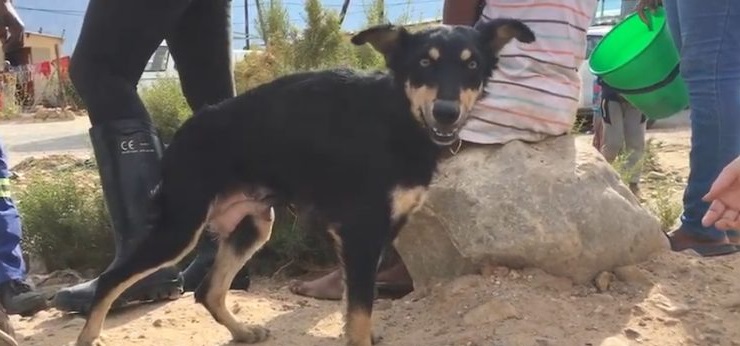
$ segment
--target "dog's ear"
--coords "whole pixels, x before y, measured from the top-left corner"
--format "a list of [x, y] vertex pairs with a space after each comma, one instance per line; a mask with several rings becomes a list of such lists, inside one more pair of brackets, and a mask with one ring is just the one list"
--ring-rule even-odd
[[476, 29], [480, 32], [482, 40], [491, 47], [494, 55], [498, 55], [502, 48], [514, 38], [523, 43], [530, 43], [535, 41], [535, 36], [531, 29], [525, 24], [519, 20], [504, 18], [498, 18], [487, 22], [476, 25]]
[[380, 24], [368, 28], [356, 34], [351, 38], [351, 42], [356, 45], [361, 45], [368, 43], [376, 50], [388, 58], [399, 48], [408, 33], [404, 27], [390, 24]]

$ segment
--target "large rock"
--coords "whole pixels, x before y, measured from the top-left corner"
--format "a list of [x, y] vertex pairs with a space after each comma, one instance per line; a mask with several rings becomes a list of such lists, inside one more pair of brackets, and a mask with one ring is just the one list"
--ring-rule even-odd
[[577, 283], [588, 283], [599, 272], [643, 261], [658, 251], [670, 249], [667, 239], [663, 234], [658, 220], [641, 207], [638, 201], [621, 182], [616, 172], [587, 141], [570, 136], [563, 136], [532, 144], [515, 141], [502, 146], [468, 148], [442, 163], [425, 205], [412, 219], [398, 237], [396, 244], [418, 289], [440, 280], [477, 272], [482, 264], [515, 267], [538, 267], [552, 274], [568, 277]]

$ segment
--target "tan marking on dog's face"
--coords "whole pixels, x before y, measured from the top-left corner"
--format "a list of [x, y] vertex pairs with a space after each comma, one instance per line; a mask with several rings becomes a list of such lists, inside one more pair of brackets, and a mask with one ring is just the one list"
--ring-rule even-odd
[[391, 219], [395, 221], [403, 217], [414, 213], [420, 209], [426, 199], [427, 189], [424, 187], [418, 186], [420, 187], [406, 188], [399, 187], [393, 190], [391, 195], [392, 207]]
[[440, 55], [441, 55], [439, 49], [435, 47], [431, 47], [433, 48], [430, 48], [428, 53], [430, 58], [435, 61], [439, 59]]
[[472, 53], [469, 49], [465, 49], [461, 52], [460, 57], [462, 61], [464, 61], [468, 60], [472, 55]]
[[372, 324], [370, 312], [363, 309], [356, 309], [354, 310], [347, 310], [347, 319], [345, 327], [345, 332], [348, 340], [347, 344], [354, 346], [372, 346]]
[[431, 110], [431, 104], [437, 99], [437, 89], [426, 86], [418, 87], [413, 87], [408, 80], [405, 84], [405, 92], [411, 104], [411, 111], [414, 115], [417, 121], [423, 124], [421, 109], [428, 106]]
[[460, 93], [460, 104], [462, 108], [463, 113], [468, 112], [472, 110], [480, 95], [484, 86], [479, 87], [481, 88], [475, 89], [462, 89]]

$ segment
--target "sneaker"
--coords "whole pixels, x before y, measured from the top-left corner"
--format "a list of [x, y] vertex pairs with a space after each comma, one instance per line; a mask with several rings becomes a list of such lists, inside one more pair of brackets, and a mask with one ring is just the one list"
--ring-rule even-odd
[[22, 280], [10, 280], [0, 284], [0, 303], [5, 308], [8, 315], [12, 315], [17, 314], [25, 317], [34, 315], [38, 312], [47, 308], [47, 300], [44, 294], [35, 290], [30, 283]]

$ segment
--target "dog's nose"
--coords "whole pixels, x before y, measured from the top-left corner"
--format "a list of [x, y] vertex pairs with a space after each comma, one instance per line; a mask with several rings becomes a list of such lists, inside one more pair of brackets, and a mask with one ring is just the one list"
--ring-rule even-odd
[[434, 104], [432, 113], [436, 121], [444, 125], [449, 125], [454, 124], [458, 120], [460, 113], [460, 108], [458, 102], [454, 101], [446, 100], [436, 100]]

